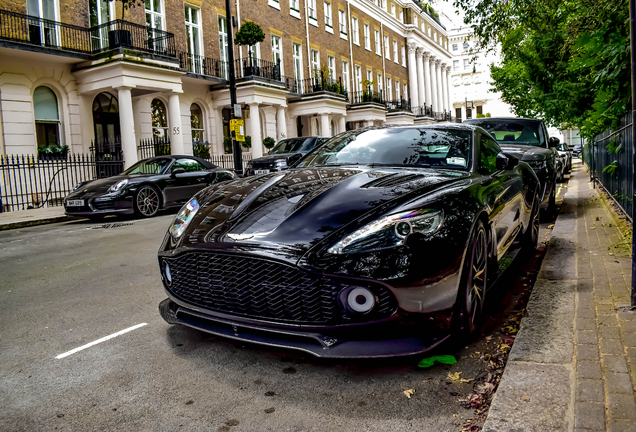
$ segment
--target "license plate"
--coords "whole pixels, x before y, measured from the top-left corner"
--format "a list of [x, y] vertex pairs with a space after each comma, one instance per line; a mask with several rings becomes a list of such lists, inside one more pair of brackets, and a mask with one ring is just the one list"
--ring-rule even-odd
[[84, 200], [69, 200], [66, 202], [68, 207], [83, 207], [84, 205]]
[[256, 175], [264, 174], [268, 174], [270, 171], [267, 169], [256, 169], [255, 172]]

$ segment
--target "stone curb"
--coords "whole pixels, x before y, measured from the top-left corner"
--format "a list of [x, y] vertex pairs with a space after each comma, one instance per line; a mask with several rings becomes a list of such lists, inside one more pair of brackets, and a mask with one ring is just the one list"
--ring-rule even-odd
[[0, 231], [5, 230], [21, 228], [40, 225], [49, 224], [67, 221], [74, 219], [70, 217], [65, 215], [60, 216], [46, 217], [42, 218], [27, 220], [16, 221], [14, 222], [0, 223]]

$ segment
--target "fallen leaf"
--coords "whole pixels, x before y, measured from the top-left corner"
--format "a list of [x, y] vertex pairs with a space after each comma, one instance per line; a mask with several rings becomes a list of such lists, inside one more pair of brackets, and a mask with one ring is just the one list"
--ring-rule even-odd
[[551, 224], [546, 228], [550, 229], [554, 227], [556, 225], [552, 224]]
[[410, 399], [413, 394], [415, 394], [415, 389], [409, 389], [402, 392]]
[[451, 382], [455, 382], [466, 383], [473, 381], [473, 379], [465, 379], [460, 377], [461, 373], [463, 372], [459, 372], [453, 373], [449, 372], [447, 377], [447, 381]]
[[525, 395], [521, 397], [521, 401], [528, 402], [530, 401], [530, 398], [527, 396]]

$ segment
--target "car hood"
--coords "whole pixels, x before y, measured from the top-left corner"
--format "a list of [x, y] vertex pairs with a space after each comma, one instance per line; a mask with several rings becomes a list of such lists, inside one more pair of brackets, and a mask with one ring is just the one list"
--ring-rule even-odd
[[273, 162], [277, 160], [283, 159], [285, 160], [292, 156], [293, 156], [298, 153], [279, 153], [277, 154], [269, 155], [254, 159], [252, 159], [253, 164], [254, 163], [268, 163]]
[[550, 158], [552, 154], [552, 150], [547, 148], [540, 147], [534, 146], [514, 145], [500, 144], [502, 151], [511, 155], [519, 159], [524, 161], [545, 160]]
[[412, 170], [396, 169], [344, 168], [330, 167], [317, 169], [296, 169], [258, 177], [238, 180], [204, 190], [198, 197], [201, 208], [184, 236], [184, 242], [194, 244], [198, 247], [247, 250], [272, 251], [272, 255], [278, 256], [287, 254], [287, 258], [297, 258], [341, 229], [365, 216], [385, 213], [413, 199], [434, 191], [438, 191], [468, 177], [470, 173], [447, 170], [421, 169]]
[[139, 179], [144, 179], [152, 175], [137, 175], [133, 176], [123, 175], [119, 175], [115, 176], [91, 181], [83, 185], [75, 192], [80, 193], [86, 192], [84, 193], [106, 192], [110, 186], [111, 186], [122, 180], [129, 180], [129, 182], [133, 182]]

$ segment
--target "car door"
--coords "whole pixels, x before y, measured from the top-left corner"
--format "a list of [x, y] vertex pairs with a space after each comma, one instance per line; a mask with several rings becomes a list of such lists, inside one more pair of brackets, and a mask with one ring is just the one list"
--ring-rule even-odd
[[211, 183], [214, 179], [214, 173], [193, 158], [179, 158], [174, 162], [170, 168], [170, 177], [166, 181], [166, 185], [164, 193], [168, 205], [180, 204], [188, 201], [191, 197]]
[[499, 170], [496, 165], [497, 155], [501, 154], [501, 149], [495, 140], [486, 134], [479, 134], [479, 152], [477, 157], [478, 171], [485, 177], [481, 182], [486, 188], [484, 192], [484, 200], [492, 209], [490, 219], [495, 231], [497, 252], [498, 259], [502, 257], [509, 248], [522, 226], [522, 211], [525, 211], [523, 204], [523, 182], [516, 170]]

